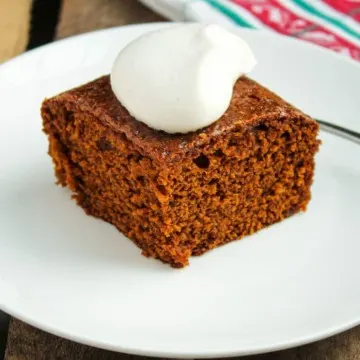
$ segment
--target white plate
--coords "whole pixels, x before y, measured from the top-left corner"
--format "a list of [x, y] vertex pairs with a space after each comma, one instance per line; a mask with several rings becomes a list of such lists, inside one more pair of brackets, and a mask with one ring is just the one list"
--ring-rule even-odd
[[[305, 214], [296, 216], [245, 239], [214, 250], [203, 256], [191, 259], [191, 266], [181, 270], [174, 270], [158, 261], [141, 256], [139, 249], [117, 231], [113, 226], [88, 216], [70, 199], [70, 192], [55, 185], [51, 161], [47, 154], [47, 140], [42, 133], [39, 109], [42, 99], [108, 72], [116, 53], [125, 43], [143, 33], [165, 25], [153, 24], [110, 29], [64, 40], [28, 53], [0, 67], [1, 122], [0, 127], [0, 308], [29, 323], [58, 335], [95, 346], [130, 353], [172, 357], [216, 357], [264, 352], [294, 346], [319, 339], [360, 324], [360, 146], [335, 135], [320, 133], [324, 143], [318, 156], [312, 203]], [[336, 54], [302, 42], [258, 31], [243, 31], [242, 35], [251, 43], [259, 61], [253, 76], [314, 116], [359, 130], [360, 66]]]

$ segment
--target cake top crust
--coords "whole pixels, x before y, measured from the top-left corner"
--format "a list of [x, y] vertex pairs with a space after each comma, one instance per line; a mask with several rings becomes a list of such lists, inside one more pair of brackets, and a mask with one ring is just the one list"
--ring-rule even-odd
[[269, 118], [301, 118], [306, 122], [315, 123], [310, 117], [291, 105], [269, 90], [248, 77], [241, 77], [235, 84], [231, 103], [223, 116], [211, 125], [191, 133], [181, 134], [170, 134], [150, 128], [145, 124], [132, 117], [116, 98], [111, 88], [109, 76], [105, 75], [91, 82], [58, 95], [44, 101], [44, 106], [51, 103], [69, 103], [77, 109], [95, 116], [105, 125], [115, 132], [124, 134], [128, 140], [134, 143], [146, 155], [160, 162], [173, 162], [181, 160], [184, 156], [196, 153], [198, 149], [220, 136], [222, 137], [240, 127], [252, 127]]

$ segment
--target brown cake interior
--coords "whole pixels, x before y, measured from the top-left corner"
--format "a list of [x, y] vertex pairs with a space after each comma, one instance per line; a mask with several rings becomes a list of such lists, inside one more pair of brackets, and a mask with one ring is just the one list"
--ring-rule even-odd
[[[78, 203], [90, 214], [110, 222], [135, 242], [147, 256], [152, 256], [177, 267], [187, 265], [190, 255], [199, 255], [212, 248], [252, 233], [306, 208], [309, 201], [314, 168], [314, 155], [318, 149], [319, 142], [316, 137], [319, 127], [314, 121], [251, 80], [244, 78], [241, 86], [253, 87], [252, 92], [246, 94], [254, 108], [247, 106], [252, 115], [251, 121], [238, 121], [240, 116], [221, 119], [216, 128], [207, 129], [187, 135], [169, 135], [149, 129], [141, 130], [144, 125], [135, 120], [131, 129], [124, 123], [116, 129], [84, 102], [64, 94], [44, 102], [42, 111], [45, 132], [49, 135], [50, 153], [54, 162], [59, 183], [73, 190]], [[111, 90], [102, 77], [103, 85], [101, 95]], [[269, 95], [265, 99], [258, 93], [266, 90]], [[238, 104], [233, 102], [227, 114], [231, 113]], [[137, 128], [139, 138], [134, 141], [134, 135]], [[274, 111], [266, 110], [271, 105]]]

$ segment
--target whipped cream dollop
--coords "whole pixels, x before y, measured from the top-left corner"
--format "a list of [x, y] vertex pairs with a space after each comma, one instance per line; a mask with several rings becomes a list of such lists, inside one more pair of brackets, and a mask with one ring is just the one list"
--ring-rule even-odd
[[251, 71], [256, 63], [253, 53], [247, 43], [238, 36], [217, 25], [207, 25], [195, 23], [190, 23], [172, 26], [146, 34], [138, 38], [125, 47], [119, 54], [114, 63], [111, 74], [111, 84], [114, 94], [131, 115], [156, 130], [162, 130], [169, 133], [187, 133], [207, 126], [219, 119], [226, 111], [231, 101], [234, 84], [239, 77]]

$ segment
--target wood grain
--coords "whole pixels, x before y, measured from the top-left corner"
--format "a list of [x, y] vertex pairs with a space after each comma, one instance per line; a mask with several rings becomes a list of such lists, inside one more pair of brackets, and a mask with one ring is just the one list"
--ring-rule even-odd
[[22, 53], [26, 49], [28, 38], [30, 22], [31, 0], [0, 0], [0, 63]]
[[135, 0], [63, 0], [63, 5], [60, 20], [57, 31], [57, 38], [62, 38], [77, 34], [101, 29], [109, 27], [137, 23], [163, 21], [165, 19], [151, 11]]

